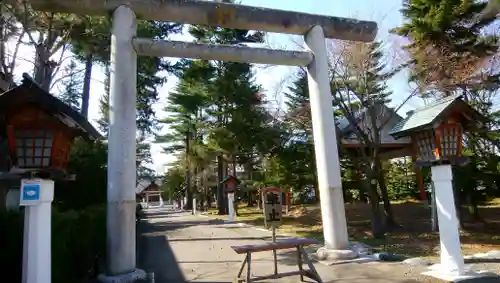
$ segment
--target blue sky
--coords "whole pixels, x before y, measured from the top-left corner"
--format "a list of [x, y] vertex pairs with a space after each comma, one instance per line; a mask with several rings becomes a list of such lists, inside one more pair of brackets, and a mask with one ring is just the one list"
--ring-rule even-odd
[[[364, 0], [337, 0], [333, 1], [319, 0], [272, 0], [243, 0], [241, 4], [263, 7], [342, 17], [351, 17], [359, 19], [376, 21], [380, 27], [377, 39], [385, 41], [388, 53], [394, 53], [399, 41], [393, 36], [389, 35], [388, 30], [401, 24], [402, 20], [399, 10], [401, 6], [402, 0], [386, 0], [382, 1]], [[261, 84], [266, 94], [274, 97], [279, 87], [283, 85], [282, 81], [290, 76], [295, 68], [285, 67], [270, 67], [265, 69], [261, 68], [256, 70], [256, 82]], [[102, 68], [96, 66], [93, 71], [93, 78], [91, 88], [91, 99], [89, 113], [91, 122], [96, 125], [95, 120], [99, 118], [98, 102], [104, 91], [104, 76]], [[408, 85], [406, 76], [402, 74], [392, 79], [388, 86], [394, 91], [393, 106], [398, 106], [411, 90]], [[275, 34], [269, 34], [267, 40], [273, 48], [297, 49], [296, 43], [298, 38], [287, 35]], [[154, 162], [151, 167], [157, 171], [163, 171], [163, 165], [174, 160], [172, 156], [161, 154], [161, 145], [153, 144], [152, 151]], [[175, 85], [176, 81], [175, 77], [169, 77], [168, 82], [160, 88], [160, 101], [154, 106], [158, 117], [163, 117], [162, 109], [169, 92]], [[15, 73], [27, 72], [31, 73], [32, 65], [30, 58], [34, 58], [31, 50], [24, 48], [20, 53], [21, 61]], [[410, 101], [400, 111], [404, 115], [405, 111], [421, 105], [419, 101]], [[176, 35], [171, 39], [189, 41], [190, 37], [185, 35]]]

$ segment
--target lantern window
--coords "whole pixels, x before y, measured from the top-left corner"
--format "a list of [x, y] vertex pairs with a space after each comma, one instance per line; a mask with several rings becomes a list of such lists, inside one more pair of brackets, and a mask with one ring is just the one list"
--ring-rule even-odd
[[42, 130], [15, 130], [14, 135], [15, 136], [16, 152], [18, 162], [18, 166], [22, 168], [37, 168], [48, 167], [50, 164], [50, 159], [52, 151], [53, 141], [53, 135], [52, 131]]
[[415, 139], [416, 141], [417, 150], [419, 154], [419, 159], [424, 160], [434, 160], [435, 158], [434, 154], [435, 154], [436, 147], [435, 142], [435, 134], [433, 130], [427, 130], [429, 131], [424, 131], [417, 134]]
[[462, 141], [461, 140], [462, 132], [460, 124], [449, 124], [441, 126], [440, 131], [440, 155], [449, 157], [450, 156], [455, 156], [459, 154], [459, 147]]

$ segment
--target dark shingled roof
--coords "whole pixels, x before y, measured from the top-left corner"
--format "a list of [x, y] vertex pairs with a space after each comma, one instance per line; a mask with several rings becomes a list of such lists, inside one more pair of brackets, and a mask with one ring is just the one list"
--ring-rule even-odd
[[24, 73], [22, 83], [19, 85], [1, 94], [0, 95], [0, 113], [7, 113], [9, 110], [14, 109], [19, 105], [26, 104], [34, 104], [51, 114], [64, 124], [71, 128], [81, 137], [95, 139], [103, 139], [103, 137], [89, 122], [86, 118], [65, 103], [41, 88], [28, 74]]

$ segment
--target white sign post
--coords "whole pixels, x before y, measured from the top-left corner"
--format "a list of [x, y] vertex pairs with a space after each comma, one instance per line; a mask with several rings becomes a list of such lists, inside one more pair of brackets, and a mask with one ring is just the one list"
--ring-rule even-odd
[[54, 194], [54, 181], [43, 179], [22, 179], [20, 190], [20, 205], [25, 206], [24, 223], [23, 256], [23, 268], [22, 283], [51, 283], [51, 204]]
[[195, 215], [196, 215], [197, 211], [197, 202], [196, 197], [193, 197], [192, 206], [193, 204], [192, 210], [192, 214]]
[[[276, 228], [280, 225], [282, 216], [282, 192], [280, 188], [275, 188], [273, 187], [264, 189], [263, 193], [264, 213], [265, 227], [267, 228], [272, 227], [272, 241], [276, 243]], [[276, 250], [273, 250], [274, 264], [274, 274], [276, 275], [278, 274], [277, 263], [277, 257]]]
[[229, 192], [227, 193], [228, 203], [228, 221], [231, 222], [235, 221], [235, 215], [234, 204], [235, 196], [234, 192]]

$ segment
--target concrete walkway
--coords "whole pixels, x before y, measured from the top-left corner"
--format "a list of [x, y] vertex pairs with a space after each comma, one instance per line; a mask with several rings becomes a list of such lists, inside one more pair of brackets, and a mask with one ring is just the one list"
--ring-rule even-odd
[[[155, 283], [186, 282], [209, 282], [214, 283], [233, 282], [244, 256], [235, 254], [229, 246], [236, 245], [259, 243], [270, 240], [270, 232], [248, 227], [241, 227], [237, 224], [226, 224], [221, 221], [199, 216], [192, 216], [190, 213], [158, 210], [147, 214], [147, 219], [140, 223], [138, 228], [141, 234], [138, 240], [139, 256], [139, 267], [155, 274]], [[414, 279], [410, 279], [404, 274], [399, 276], [393, 273], [390, 264], [366, 263], [350, 263], [331, 266], [315, 263], [317, 269], [324, 282], [351, 283], [401, 283], [422, 282]], [[252, 255], [252, 266], [254, 275], [266, 275], [271, 274], [273, 269], [272, 252], [260, 252]], [[278, 252], [279, 271], [296, 271], [296, 255], [294, 250]], [[300, 282], [298, 276], [260, 282]]]

